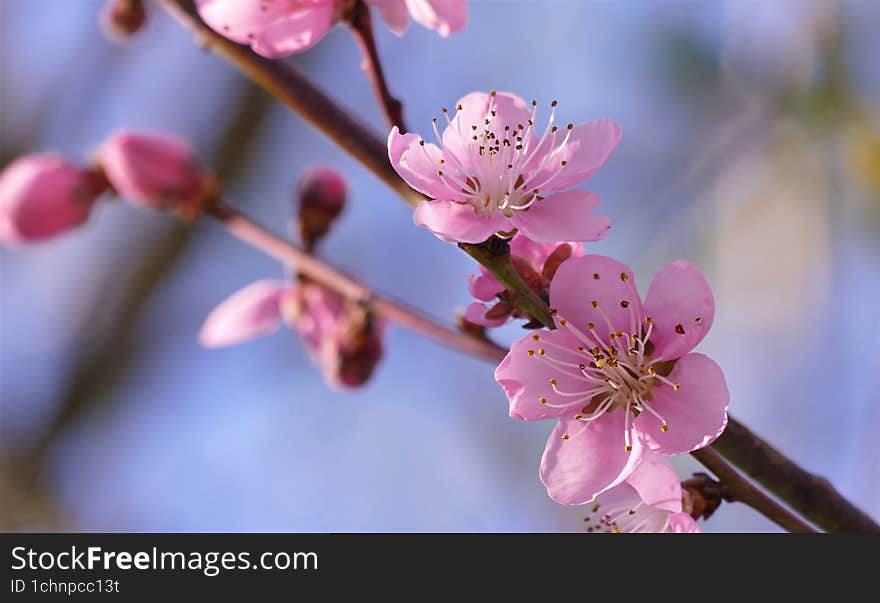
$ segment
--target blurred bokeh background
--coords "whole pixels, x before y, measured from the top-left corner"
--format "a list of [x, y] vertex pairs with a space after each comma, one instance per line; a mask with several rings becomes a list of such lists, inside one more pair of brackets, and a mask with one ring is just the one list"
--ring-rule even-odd
[[[822, 474], [876, 518], [880, 518], [880, 353], [880, 36], [880, 2], [471, 1], [467, 31], [446, 40], [415, 25], [400, 39], [376, 22], [380, 51], [411, 128], [427, 132], [440, 107], [473, 90], [503, 89], [546, 102], [558, 98], [562, 122], [612, 116], [625, 130], [621, 148], [587, 186], [600, 194], [615, 227], [592, 251], [614, 255], [635, 267], [643, 292], [653, 273], [670, 259], [687, 258], [704, 268], [718, 298], [716, 325], [701, 347], [726, 369], [733, 414], [809, 469]], [[227, 295], [253, 280], [283, 274], [281, 266], [230, 238], [209, 222], [185, 227], [164, 216], [104, 202], [86, 227], [46, 245], [0, 253], [3, 286], [0, 298], [0, 528], [42, 530], [578, 531], [582, 512], [549, 501], [536, 471], [550, 424], [524, 424], [507, 418], [505, 399], [487, 366], [398, 328], [391, 329], [385, 360], [368, 386], [354, 393], [332, 393], [290, 331], [217, 352], [200, 349], [194, 337], [206, 313]], [[2, 0], [0, 161], [25, 152], [53, 149], [84, 159], [113, 128], [169, 129], [191, 139], [222, 179], [229, 198], [262, 221], [281, 228], [290, 215], [292, 186], [303, 169], [322, 162], [346, 172], [352, 191], [349, 207], [322, 251], [327, 259], [447, 322], [469, 302], [464, 276], [474, 268], [460, 251], [412, 225], [410, 211], [388, 189], [288, 111], [272, 102], [222, 61], [196, 47], [188, 34], [153, 6], [147, 28], [124, 48], [105, 41], [95, 22], [100, 3], [87, 0]], [[312, 51], [289, 60], [379, 132], [382, 123], [350, 32], [339, 26]], [[727, 504], [703, 528], [708, 531], [773, 531], [774, 526], [747, 508]], [[684, 477], [697, 466], [685, 457], [676, 464]], [[497, 335], [509, 343], [519, 334], [510, 326]]]

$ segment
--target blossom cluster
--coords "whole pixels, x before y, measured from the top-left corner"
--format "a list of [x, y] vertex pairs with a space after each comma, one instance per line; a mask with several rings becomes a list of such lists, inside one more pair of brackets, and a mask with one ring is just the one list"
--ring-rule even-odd
[[[588, 530], [627, 531], [694, 531], [696, 523], [683, 519], [680, 482], [663, 457], [688, 453], [711, 444], [726, 427], [729, 396], [722, 371], [709, 357], [692, 351], [710, 330], [715, 314], [713, 295], [704, 275], [685, 259], [673, 262], [657, 272], [643, 300], [630, 267], [604, 255], [584, 254], [583, 243], [603, 239], [611, 224], [606, 217], [592, 213], [599, 203], [599, 196], [575, 187], [601, 168], [619, 143], [622, 129], [608, 118], [560, 129], [554, 124], [557, 104], [554, 100], [543, 133], [537, 122], [537, 101], [528, 104], [512, 93], [475, 91], [458, 101], [454, 117], [442, 109], [446, 123], [441, 133], [434, 119], [435, 144], [393, 128], [388, 139], [389, 158], [400, 176], [428, 198], [415, 211], [415, 221], [446, 241], [478, 244], [493, 236], [509, 240], [512, 263], [526, 284], [550, 304], [554, 328], [531, 332], [513, 344], [494, 374], [510, 402], [509, 416], [526, 421], [557, 420], [541, 461], [540, 476], [552, 499], [567, 505], [591, 505], [599, 520], [588, 519]], [[476, 301], [467, 308], [466, 319], [484, 327], [497, 327], [519, 316], [508, 290], [483, 267], [470, 280], [470, 290]]]

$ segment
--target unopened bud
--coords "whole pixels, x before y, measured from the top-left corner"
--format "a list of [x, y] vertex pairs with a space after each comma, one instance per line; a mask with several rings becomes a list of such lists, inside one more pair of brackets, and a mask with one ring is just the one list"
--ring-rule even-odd
[[328, 233], [333, 223], [342, 212], [345, 206], [347, 194], [347, 185], [342, 175], [335, 170], [325, 167], [316, 167], [304, 173], [301, 177], [297, 186], [298, 207], [298, 221], [299, 231], [303, 245], [308, 250], [312, 250], [319, 240]]
[[195, 219], [204, 208], [218, 200], [218, 187], [215, 177], [200, 165], [195, 152], [187, 142], [179, 138], [164, 134], [119, 131], [111, 135], [101, 146], [98, 159], [110, 184], [120, 196], [136, 204], [156, 209], [173, 211], [185, 219]]
[[86, 221], [96, 200], [107, 188], [106, 180], [99, 171], [82, 169], [53, 154], [33, 154], [16, 159], [0, 173], [0, 242], [11, 245], [41, 241], [75, 228]]
[[101, 28], [110, 39], [117, 42], [126, 42], [133, 35], [140, 31], [146, 22], [147, 14], [142, 0], [107, 0], [100, 12], [99, 21]]

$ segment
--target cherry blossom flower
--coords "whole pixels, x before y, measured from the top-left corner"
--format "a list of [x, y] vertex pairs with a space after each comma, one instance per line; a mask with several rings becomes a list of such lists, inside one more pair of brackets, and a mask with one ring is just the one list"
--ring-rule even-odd
[[[354, 0], [196, 0], [198, 12], [207, 25], [222, 35], [238, 43], [247, 44], [257, 53], [268, 58], [276, 59], [307, 50], [320, 41], [333, 25], [344, 18], [354, 5]], [[367, 3], [375, 7], [393, 32], [401, 36], [406, 29], [410, 18], [445, 37], [464, 28], [467, 17], [465, 0], [367, 0]]]
[[200, 331], [199, 340], [203, 346], [211, 348], [233, 345], [274, 332], [284, 324], [297, 332], [314, 362], [320, 367], [327, 383], [338, 388], [353, 388], [364, 384], [369, 378], [382, 356], [382, 339], [386, 326], [385, 321], [374, 317], [357, 304], [350, 303], [335, 292], [313, 283], [304, 282], [299, 284], [268, 279], [255, 282], [232, 295], [211, 312]]
[[[546, 301], [548, 297], [549, 286], [559, 265], [569, 257], [579, 257], [585, 254], [582, 244], [574, 242], [554, 243], [536, 243], [521, 234], [517, 234], [510, 242], [511, 261], [526, 283]], [[472, 302], [466, 309], [465, 317], [469, 322], [485, 327], [495, 327], [503, 325], [511, 318], [522, 318], [520, 312], [510, 301], [515, 294], [506, 290], [504, 286], [483, 266], [479, 266], [479, 273], [468, 276], [470, 293], [480, 302]], [[489, 308], [484, 302], [497, 302]]]
[[467, 19], [467, 7], [466, 0], [367, 0], [367, 3], [376, 8], [390, 29], [397, 35], [403, 35], [409, 24], [409, 17], [421, 25], [436, 32], [443, 37], [447, 37], [464, 29]]
[[0, 174], [0, 243], [14, 245], [45, 240], [77, 227], [87, 220], [95, 201], [106, 189], [106, 182], [98, 171], [82, 169], [68, 162], [58, 155], [45, 153], [23, 156], [10, 163]]
[[590, 512], [584, 519], [587, 532], [624, 533], [700, 533], [698, 523], [687, 513], [683, 511], [682, 487], [678, 476], [664, 457], [645, 450], [641, 461], [624, 482], [599, 495], [590, 506]]
[[601, 493], [623, 482], [634, 470], [646, 450], [666, 455], [687, 453], [710, 444], [726, 427], [729, 394], [721, 368], [705, 355], [690, 352], [710, 329], [714, 316], [714, 299], [704, 276], [686, 260], [669, 263], [654, 278], [642, 303], [630, 268], [606, 256], [588, 255], [569, 259], [560, 266], [550, 287], [551, 308], [557, 330], [532, 333], [515, 343], [494, 374], [510, 400], [510, 416], [524, 420], [559, 419], [543, 455], [540, 474], [551, 498], [563, 504], [585, 504]]
[[593, 175], [605, 162], [619, 143], [622, 130], [615, 122], [605, 119], [559, 128], [555, 126], [556, 102], [551, 103], [550, 117], [542, 134], [538, 132], [536, 100], [529, 106], [520, 97], [504, 92], [473, 92], [457, 102], [455, 116], [450, 119], [446, 109], [441, 110], [447, 122], [442, 135], [434, 119], [434, 128], [437, 144], [429, 143], [416, 133], [401, 134], [395, 126], [388, 137], [389, 159], [399, 175], [413, 188], [431, 198], [418, 206], [414, 215], [415, 224], [426, 227], [443, 240], [454, 242], [479, 243], [496, 233], [508, 235], [517, 230], [535, 242], [552, 243], [560, 241], [595, 241], [604, 237], [610, 225], [608, 218], [591, 213], [599, 205], [599, 195], [572, 187]]
[[119, 195], [136, 204], [160, 210], [173, 210], [185, 217], [195, 217], [216, 191], [216, 184], [212, 175], [200, 166], [196, 153], [187, 142], [177, 137], [166, 134], [126, 131], [117, 131], [108, 137], [101, 146], [98, 155], [98, 160], [111, 185]]

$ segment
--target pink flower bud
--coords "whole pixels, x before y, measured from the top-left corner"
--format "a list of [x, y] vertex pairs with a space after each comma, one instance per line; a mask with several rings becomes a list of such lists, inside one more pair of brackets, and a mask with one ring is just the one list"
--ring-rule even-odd
[[142, 28], [146, 22], [147, 14], [142, 0], [107, 0], [102, 9], [99, 16], [99, 23], [105, 34], [112, 40], [118, 42], [125, 42]]
[[206, 205], [216, 200], [217, 186], [213, 175], [201, 167], [194, 150], [187, 142], [179, 138], [165, 134], [118, 131], [110, 136], [101, 146], [98, 158], [111, 185], [119, 195], [134, 203], [156, 209], [174, 211], [188, 219], [195, 218]]
[[16, 159], [0, 173], [0, 241], [6, 244], [17, 244], [40, 241], [60, 234], [78, 226], [87, 220], [94, 202], [106, 189], [106, 182], [98, 171], [84, 170], [65, 161], [62, 157], [52, 154], [33, 154]]
[[347, 185], [342, 175], [337, 171], [327, 167], [316, 167], [302, 174], [297, 187], [297, 194], [299, 202], [299, 210], [298, 215], [300, 235], [304, 246], [308, 249], [312, 249], [321, 238], [326, 235], [335, 220], [341, 213], [345, 206], [347, 194]]

